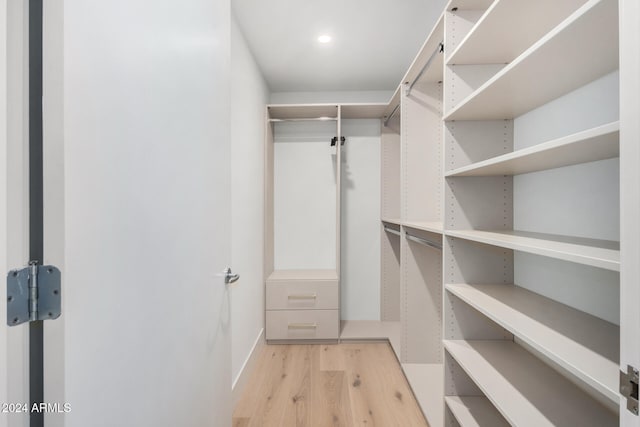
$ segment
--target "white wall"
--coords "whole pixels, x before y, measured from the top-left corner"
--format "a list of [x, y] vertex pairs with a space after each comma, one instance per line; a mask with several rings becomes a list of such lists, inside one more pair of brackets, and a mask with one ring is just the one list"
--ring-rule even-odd
[[346, 138], [342, 156], [342, 178], [341, 295], [341, 316], [343, 320], [380, 320], [380, 314], [380, 150], [380, 120], [343, 120], [342, 125], [342, 133]]
[[232, 347], [232, 380], [235, 384], [264, 326], [263, 240], [264, 222], [263, 188], [264, 178], [264, 125], [265, 105], [268, 100], [268, 88], [238, 27], [236, 21], [232, 18], [231, 41], [231, 152], [232, 170], [231, 174], [232, 198], [232, 269], [242, 277], [231, 289]]
[[[601, 161], [516, 176], [514, 180], [514, 229], [619, 241], [619, 160], [615, 158]], [[619, 273], [522, 253], [515, 253], [515, 279], [517, 284], [615, 323], [619, 322]], [[614, 72], [522, 116], [514, 120], [514, 148], [519, 149], [616, 120], [619, 116], [619, 72]]]
[[336, 121], [317, 121], [315, 122], [290, 122], [276, 123], [274, 127], [274, 262], [275, 270], [296, 269], [336, 269], [336, 203], [337, 199], [336, 178], [336, 148], [330, 146], [330, 140], [337, 134]]

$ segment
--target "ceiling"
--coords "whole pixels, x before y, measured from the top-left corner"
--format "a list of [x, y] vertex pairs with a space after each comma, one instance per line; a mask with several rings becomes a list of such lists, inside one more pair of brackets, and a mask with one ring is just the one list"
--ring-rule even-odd
[[[445, 0], [232, 0], [233, 8], [239, 25], [272, 92], [395, 90], [404, 74], [444, 7]], [[318, 42], [318, 36], [328, 34], [333, 38], [330, 43], [322, 44]]]

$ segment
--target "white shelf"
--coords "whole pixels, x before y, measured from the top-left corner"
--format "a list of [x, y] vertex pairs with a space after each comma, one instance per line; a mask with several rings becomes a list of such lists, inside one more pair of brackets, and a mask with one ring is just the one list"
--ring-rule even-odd
[[387, 105], [386, 103], [373, 103], [367, 104], [361, 103], [363, 104], [341, 104], [341, 119], [378, 119], [384, 116]]
[[520, 231], [445, 230], [445, 234], [454, 237], [539, 255], [615, 271], [620, 271], [620, 259], [619, 242], [584, 238]]
[[399, 218], [381, 218], [381, 221], [385, 223], [397, 225], [402, 225], [402, 220]]
[[545, 0], [527, 1], [495, 0], [450, 56], [447, 64], [500, 64], [509, 63], [523, 52], [535, 42], [569, 16], [571, 12], [584, 4], [587, 0]]
[[586, 84], [618, 68], [618, 25], [617, 0], [591, 0], [573, 14], [465, 99], [444, 116], [444, 120], [468, 120], [507, 119], [516, 117]]
[[459, 176], [477, 176], [516, 175], [612, 158], [619, 156], [619, 123], [617, 121], [577, 133], [483, 161], [459, 168], [446, 173], [446, 177]]
[[444, 341], [445, 348], [483, 392], [510, 424], [522, 427], [569, 426], [595, 427], [618, 426], [617, 415], [609, 411], [573, 384], [516, 344], [510, 341]]
[[338, 112], [337, 104], [271, 104], [267, 106], [270, 119], [278, 119], [282, 120], [291, 119], [300, 119], [337, 118]]
[[446, 284], [447, 290], [501, 326], [596, 390], [616, 405], [619, 403], [618, 384], [619, 346], [619, 330], [618, 326], [517, 286], [509, 285], [486, 285]]
[[272, 272], [267, 279], [267, 281], [284, 281], [288, 280], [292, 281], [303, 280], [338, 280], [337, 270], [331, 269], [329, 270], [276, 270]]
[[402, 366], [404, 373], [419, 404], [430, 426], [441, 426], [444, 424], [443, 401], [444, 379], [443, 364], [414, 364], [404, 363]]
[[438, 234], [443, 234], [443, 222], [434, 222], [412, 221], [405, 221], [402, 225], [410, 228], [422, 230]]
[[509, 425], [486, 397], [478, 396], [445, 396], [445, 402], [448, 407], [458, 422], [463, 427], [508, 427]]
[[340, 340], [388, 340], [397, 356], [400, 361], [401, 327], [400, 321], [381, 321], [359, 320], [345, 320], [341, 322], [341, 329]]
[[383, 117], [388, 105], [387, 103], [350, 103], [348, 104], [275, 104], [268, 105], [269, 118], [278, 120], [297, 119], [308, 119], [329, 118], [333, 119], [337, 118], [338, 112], [338, 105], [341, 107], [341, 118], [346, 119], [378, 119]]

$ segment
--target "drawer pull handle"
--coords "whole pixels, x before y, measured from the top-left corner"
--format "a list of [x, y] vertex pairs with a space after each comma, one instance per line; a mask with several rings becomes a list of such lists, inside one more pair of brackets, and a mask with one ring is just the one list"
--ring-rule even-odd
[[315, 294], [308, 294], [288, 295], [288, 299], [293, 300], [313, 299], [316, 299], [317, 297], [318, 296], [314, 293]]
[[288, 329], [314, 329], [318, 328], [316, 323], [291, 323], [289, 324], [288, 325]]

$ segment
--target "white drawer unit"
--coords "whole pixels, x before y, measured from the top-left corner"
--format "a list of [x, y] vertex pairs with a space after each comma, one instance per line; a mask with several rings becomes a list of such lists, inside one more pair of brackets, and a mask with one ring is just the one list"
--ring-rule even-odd
[[335, 270], [276, 270], [266, 279], [266, 340], [315, 340], [338, 339], [339, 329], [339, 280]]
[[268, 310], [266, 313], [266, 335], [268, 340], [337, 340], [339, 332], [339, 319], [338, 310]]

